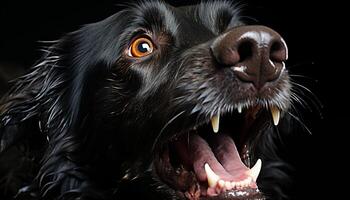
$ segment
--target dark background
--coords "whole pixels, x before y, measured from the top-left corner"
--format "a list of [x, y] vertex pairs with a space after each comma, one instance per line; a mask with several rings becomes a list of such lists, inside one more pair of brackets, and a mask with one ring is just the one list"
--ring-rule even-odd
[[[267, 25], [278, 31], [285, 39], [289, 47], [289, 58], [288, 65], [292, 74], [297, 74], [305, 76], [304, 78], [293, 77], [295, 81], [302, 84], [311, 90], [314, 94], [305, 91], [304, 99], [308, 102], [312, 111], [300, 108], [300, 112], [303, 117], [303, 122], [311, 129], [312, 134], [297, 133], [289, 144], [293, 144], [292, 155], [297, 171], [297, 185], [294, 199], [315, 199], [321, 197], [327, 199], [341, 199], [347, 188], [341, 181], [346, 181], [349, 177], [347, 170], [348, 149], [349, 143], [346, 137], [350, 132], [347, 127], [350, 121], [348, 101], [349, 83], [348, 70], [349, 66], [348, 41], [349, 34], [345, 27], [349, 25], [345, 20], [347, 13], [343, 11], [344, 5], [340, 5], [335, 1], [320, 1], [292, 0], [280, 1], [276, 0], [264, 1], [240, 0], [245, 5], [243, 14], [250, 17], [244, 18], [247, 22]], [[6, 74], [6, 79], [11, 77], [7, 74], [20, 73], [22, 69], [30, 67], [39, 57], [41, 53], [39, 50], [42, 45], [37, 41], [48, 41], [58, 39], [65, 33], [78, 29], [81, 25], [101, 20], [119, 10], [118, 2], [111, 0], [102, 0], [94, 2], [80, 0], [74, 1], [34, 1], [2, 0], [0, 4], [0, 73]], [[310, 98], [315, 102], [315, 95], [322, 104], [320, 113]], [[186, 4], [190, 1], [172, 1], [174, 5]]]

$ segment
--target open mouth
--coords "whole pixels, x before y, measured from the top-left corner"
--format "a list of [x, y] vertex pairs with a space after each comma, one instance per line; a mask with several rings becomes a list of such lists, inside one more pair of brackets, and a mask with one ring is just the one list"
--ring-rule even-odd
[[158, 156], [154, 159], [154, 164], [156, 172], [160, 179], [185, 199], [196, 200], [200, 199], [225, 200], [245, 199], [259, 200], [264, 198], [258, 188], [256, 181], [260, 172], [262, 163], [259, 158], [254, 164], [250, 160], [250, 152], [254, 142], [258, 140], [259, 135], [271, 122], [277, 126], [280, 116], [280, 112], [278, 108], [274, 106], [267, 108], [257, 105], [244, 110], [238, 109], [237, 111], [226, 113], [219, 113], [213, 116], [204, 123], [195, 125], [191, 128], [183, 131], [167, 141], [158, 152]]

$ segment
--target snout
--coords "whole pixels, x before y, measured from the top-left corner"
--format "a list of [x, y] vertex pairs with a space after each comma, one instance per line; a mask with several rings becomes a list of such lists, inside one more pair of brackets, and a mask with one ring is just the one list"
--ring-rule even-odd
[[285, 66], [284, 63], [288, 57], [288, 51], [286, 43], [280, 35], [275, 31], [265, 26], [243, 26], [234, 28], [226, 32], [215, 40], [211, 46], [211, 50], [216, 60], [220, 67], [228, 67], [232, 68], [237, 78], [243, 82], [252, 83], [257, 90], [263, 87], [266, 83], [275, 81], [280, 75]]

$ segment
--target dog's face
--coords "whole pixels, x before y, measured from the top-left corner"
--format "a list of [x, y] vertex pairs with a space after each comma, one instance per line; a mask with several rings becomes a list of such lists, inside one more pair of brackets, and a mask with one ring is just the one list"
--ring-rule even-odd
[[[85, 26], [80, 30], [67, 36], [52, 50], [58, 52], [59, 58], [53, 57], [45, 62], [57, 63], [47, 74], [52, 77], [45, 80], [61, 91], [60, 96], [50, 98], [51, 104], [45, 104], [48, 113], [40, 115], [44, 130], [48, 133], [48, 138], [54, 147], [71, 134], [52, 133], [54, 129], [63, 130], [75, 121], [74, 127], [70, 127], [81, 139], [77, 146], [85, 151], [75, 154], [71, 160], [79, 160], [95, 170], [95, 180], [101, 174], [112, 183], [117, 182], [116, 196], [142, 196], [138, 189], [153, 188], [151, 197], [169, 199], [263, 199], [256, 182], [261, 166], [255, 147], [266, 130], [277, 125], [280, 117], [289, 108], [291, 88], [287, 71], [284, 64], [287, 58], [287, 47], [279, 34], [265, 26], [244, 26], [239, 17], [238, 9], [227, 2], [219, 1], [192, 6], [175, 8], [159, 2], [149, 2], [132, 6], [103, 21]], [[63, 114], [70, 115], [71, 119], [63, 122], [55, 119]], [[52, 78], [54, 74], [60, 74], [59, 78]], [[39, 97], [52, 94], [48, 92]]]
[[[278, 124], [280, 112], [289, 108], [290, 86], [284, 62], [287, 58], [287, 50], [283, 39], [273, 30], [260, 26], [242, 26], [238, 16], [238, 10], [225, 2], [212, 2], [197, 6], [176, 8], [160, 3], [144, 3], [106, 20], [103, 26], [103, 33], [102, 40], [108, 42], [107, 49], [101, 49], [99, 56], [106, 52], [112, 52], [103, 63], [110, 64], [93, 67], [104, 68], [95, 80], [99, 83], [93, 91], [97, 91], [91, 104], [92, 114], [98, 129], [115, 135], [117, 156], [123, 164], [121, 176], [125, 182], [141, 178], [146, 172], [150, 172], [161, 188], [166, 188], [170, 195], [190, 199], [206, 198], [227, 199], [239, 198], [256, 199], [262, 198], [257, 189], [256, 181], [260, 168], [260, 160], [253, 170], [249, 170], [253, 165], [249, 152], [260, 132], [273, 123]], [[111, 30], [104, 30], [108, 24]], [[115, 25], [118, 32], [113, 32]], [[114, 38], [107, 41], [105, 37]]]

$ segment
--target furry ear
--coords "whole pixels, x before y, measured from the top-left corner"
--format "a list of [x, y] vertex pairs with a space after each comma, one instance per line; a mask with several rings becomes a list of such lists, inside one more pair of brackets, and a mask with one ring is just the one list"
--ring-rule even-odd
[[94, 92], [93, 88], [96, 83], [92, 80], [96, 75], [96, 71], [112, 66], [120, 54], [121, 48], [124, 44], [119, 38], [129, 24], [128, 20], [120, 20], [121, 16], [125, 17], [128, 11], [122, 11], [100, 22], [87, 25], [55, 42], [52, 46], [45, 50], [45, 54], [39, 63], [33, 67], [29, 73], [17, 79], [15, 85], [1, 101], [0, 106], [0, 152], [5, 150], [26, 138], [33, 141], [32, 136], [41, 136], [47, 141], [48, 145], [41, 159], [40, 169], [37, 173], [34, 183], [39, 188], [40, 196], [70, 195], [71, 191], [80, 193], [85, 187], [91, 194], [91, 189], [87, 179], [82, 179], [85, 173], [78, 164], [75, 154], [82, 140], [79, 133], [86, 134], [83, 130], [84, 118], [88, 115], [90, 94]]
[[107, 66], [111, 66], [115, 61], [120, 53], [119, 47], [125, 44], [118, 38], [129, 24], [128, 20], [119, 20], [127, 15], [130, 11], [124, 10], [102, 21], [87, 25], [76, 31], [66, 35], [62, 39], [55, 41], [53, 45], [45, 50], [45, 54], [39, 63], [33, 67], [29, 73], [17, 79], [15, 84], [10, 92], [1, 100], [0, 107], [0, 152], [15, 142], [25, 134], [31, 134], [26, 131], [28, 127], [36, 127], [36, 129], [47, 134], [49, 140], [58, 137], [62, 138], [70, 132], [78, 132], [79, 124], [84, 117], [84, 113], [80, 113], [87, 107], [87, 102], [81, 100], [84, 96], [88, 96], [86, 93], [88, 85], [88, 80], [94, 74], [95, 66], [102, 62]]
[[33, 128], [42, 132], [50, 139], [56, 137], [63, 137], [75, 122], [79, 121], [79, 112], [81, 105], [81, 98], [83, 95], [89, 66], [93, 65], [91, 62], [95, 61], [96, 51], [91, 51], [98, 45], [96, 29], [97, 24], [90, 24], [77, 31], [68, 34], [59, 40], [54, 42], [50, 47], [44, 49], [44, 55], [40, 61], [25, 75], [15, 80], [15, 84], [12, 88], [2, 99], [0, 105], [0, 152], [7, 148], [23, 137], [23, 134], [33, 134], [33, 132], [28, 132], [28, 128]]
[[0, 106], [0, 152], [4, 150], [17, 141], [25, 134], [34, 134], [39, 131], [45, 131], [48, 121], [42, 121], [43, 117], [42, 111], [47, 109], [48, 120], [56, 120], [62, 111], [57, 107], [60, 100], [65, 93], [66, 83], [66, 79], [64, 76], [63, 69], [60, 65], [60, 58], [55, 49], [60, 47], [60, 43], [58, 43], [47, 49], [42, 61], [32, 68], [32, 70], [27, 74], [17, 79], [16, 83], [8, 93], [2, 98]]
[[[12, 146], [22, 146], [29, 147], [29, 150], [37, 148], [38, 141], [42, 141], [47, 144], [41, 144], [41, 149], [45, 151], [33, 156], [41, 161], [40, 171], [35, 172], [36, 176], [33, 183], [34, 188], [39, 187], [41, 195], [51, 193], [57, 187], [61, 186], [63, 179], [59, 174], [59, 169], [77, 168], [70, 162], [66, 161], [66, 157], [70, 156], [69, 152], [74, 152], [77, 147], [74, 133], [73, 126], [78, 118], [80, 107], [80, 99], [83, 92], [83, 80], [77, 80], [77, 72], [83, 73], [82, 67], [74, 57], [79, 41], [77, 37], [82, 31], [78, 31], [69, 34], [64, 37], [45, 50], [45, 54], [39, 63], [34, 66], [29, 73], [17, 79], [13, 87], [2, 100], [0, 110], [0, 153], [8, 149]], [[73, 185], [74, 180], [68, 180], [66, 177], [64, 180], [70, 182], [65, 185]]]

